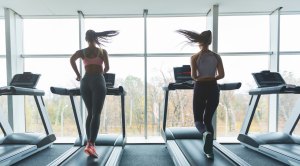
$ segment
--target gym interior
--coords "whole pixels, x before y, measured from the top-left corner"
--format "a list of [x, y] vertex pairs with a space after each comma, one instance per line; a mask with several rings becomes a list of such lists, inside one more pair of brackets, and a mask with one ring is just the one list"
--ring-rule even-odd
[[[117, 166], [173, 166], [246, 165], [283, 166], [287, 165], [300, 166], [300, 100], [299, 96], [300, 90], [300, 46], [297, 42], [300, 38], [300, 0], [281, 1], [265, 0], [238, 1], [230, 0], [151, 1], [125, 0], [98, 1], [94, 0], [83, 1], [35, 0], [1, 0], [0, 6], [0, 166], [12, 165], [17, 166], [98, 165]], [[199, 51], [199, 46], [187, 43], [184, 37], [175, 32], [180, 29], [184, 29], [199, 32], [209, 30], [213, 33], [210, 49], [221, 56], [226, 77], [218, 81], [220, 92], [219, 104], [213, 118], [214, 133], [213, 144], [214, 159], [207, 158], [203, 152], [203, 136], [195, 128], [193, 113], [193, 82], [189, 74], [182, 78], [178, 69], [190, 71], [190, 57]], [[87, 47], [85, 32], [90, 29], [97, 31], [116, 30], [120, 33], [102, 46], [109, 54], [110, 69], [104, 80], [109, 84], [104, 105], [101, 113], [99, 134], [95, 143], [99, 158], [91, 158], [83, 152], [86, 142], [85, 123], [87, 112], [80, 91], [78, 82], [70, 64], [70, 58], [76, 51]], [[84, 76], [85, 68], [81, 61], [77, 61], [80, 72]]]

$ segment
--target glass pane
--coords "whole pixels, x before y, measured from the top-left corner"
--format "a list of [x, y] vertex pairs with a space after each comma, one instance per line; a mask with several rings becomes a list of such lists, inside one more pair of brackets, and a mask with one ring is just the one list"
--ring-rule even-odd
[[219, 39], [218, 52], [249, 52], [253, 51], [256, 52], [265, 51], [269, 51], [269, 15], [263, 15], [259, 16], [219, 16]]
[[260, 99], [254, 115], [253, 120], [250, 127], [249, 132], [250, 133], [266, 133], [270, 130], [268, 129], [269, 121], [269, 95], [264, 95], [263, 97], [262, 95]]
[[[167, 86], [170, 82], [175, 82], [174, 77], [173, 71], [173, 67], [179, 67], [183, 65], [190, 65], [190, 57], [151, 57], [147, 59], [148, 65], [148, 73], [147, 77], [148, 81], [148, 90], [147, 88], [148, 96], [148, 136], [160, 136], [160, 130], [162, 127], [163, 116], [164, 110], [163, 111], [164, 101], [164, 92], [162, 88], [163, 86]], [[170, 91], [169, 96], [168, 108], [167, 121], [167, 127], [178, 127], [193, 126], [192, 101], [192, 90], [178, 90], [174, 91]]]
[[294, 134], [299, 136], [300, 134], [300, 126], [299, 128], [300, 124], [299, 126], [299, 120], [298, 123], [297, 123], [293, 133]]
[[[280, 72], [282, 76], [287, 84], [293, 84], [299, 86], [300, 84], [300, 77], [299, 66], [297, 62], [300, 60], [300, 56], [298, 55], [281, 55], [280, 58]], [[278, 124], [278, 131], [283, 131], [285, 125], [292, 112], [293, 109], [297, 102], [300, 102], [300, 96], [296, 94], [287, 94], [283, 95], [279, 95], [279, 105]], [[294, 133], [299, 133], [300, 129], [299, 127], [297, 128], [296, 126], [296, 131], [295, 129]]]
[[[7, 85], [6, 70], [6, 59], [4, 58], [0, 58], [0, 69], [1, 73], [0, 78], [0, 87], [6, 86]], [[7, 120], [7, 114], [8, 110], [7, 105], [7, 97], [5, 94], [4, 96], [0, 96], [0, 110], [3, 115], [5, 120]], [[3, 134], [1, 128], [0, 130], [0, 135]]]
[[183, 29], [195, 31], [199, 33], [206, 30], [206, 17], [166, 17], [164, 18], [161, 17], [157, 18], [147, 18], [147, 49], [148, 53], [186, 53], [186, 52], [190, 53], [199, 51], [198, 47], [193, 46], [186, 44], [187, 39], [183, 36], [175, 32], [175, 31], [179, 29]]
[[71, 54], [79, 48], [79, 25], [77, 19], [23, 19], [24, 31], [24, 53], [27, 54]]
[[[128, 137], [139, 137], [144, 136], [144, 103], [145, 98], [144, 87], [144, 58], [140, 57], [110, 57], [110, 73], [116, 73], [116, 78], [115, 87], [122, 86], [127, 93], [125, 97], [126, 133]], [[119, 96], [109, 96], [106, 101], [106, 105], [104, 109], [107, 109], [106, 114], [104, 110], [103, 116], [107, 117], [106, 125], [111, 126], [111, 131], [121, 131], [121, 120], [120, 115], [121, 109]], [[100, 127], [101, 131], [106, 130], [103, 127], [103, 119]], [[128, 65], [133, 64], [135, 65]]]
[[300, 15], [281, 15], [280, 19], [280, 51], [300, 51], [298, 41], [300, 37], [300, 31], [299, 33], [300, 25]]
[[112, 38], [110, 43], [104, 43], [105, 47], [106, 48], [107, 48], [109, 53], [118, 54], [139, 53], [143, 53], [144, 51], [144, 23], [143, 18], [96, 18], [89, 18], [85, 19], [85, 28], [86, 30], [91, 29], [96, 31], [97, 32], [109, 30], [119, 30], [119, 35]]
[[[46, 109], [50, 117], [51, 122], [53, 130], [57, 137], [74, 137], [78, 136], [75, 122], [69, 97], [64, 97], [57, 95], [52, 94], [50, 91], [50, 87], [53, 86], [71, 88], [79, 87], [79, 83], [75, 79], [75, 75], [71, 67], [69, 62], [69, 58], [26, 58], [24, 64], [25, 62], [25, 71], [34, 73], [42, 75], [38, 83], [37, 88], [45, 91], [45, 95], [43, 98], [45, 102]], [[39, 116], [37, 110], [33, 112], [35, 105], [34, 100], [26, 96], [25, 104], [26, 118], [26, 131], [33, 131], [37, 130], [37, 126], [41, 126], [38, 128], [42, 128], [42, 124]]]
[[[268, 70], [268, 64], [269, 56], [265, 55], [266, 56], [222, 56], [223, 63], [225, 72], [225, 78], [224, 78], [218, 82], [220, 83], [241, 82], [242, 84], [241, 88], [237, 90], [229, 91], [221, 91], [220, 96], [220, 102], [217, 111], [217, 137], [234, 137], [238, 136], [248, 108], [248, 104], [251, 96], [248, 93], [249, 90], [257, 87], [251, 73], [255, 72], [259, 72], [262, 70]], [[257, 112], [251, 126], [250, 130], [254, 132], [261, 130], [264, 131], [268, 129], [263, 128], [256, 128], [262, 124], [268, 124], [268, 107], [266, 107], [268, 99], [268, 97], [263, 97], [260, 101], [256, 112]], [[269, 125], [263, 125], [267, 127]]]
[[5, 40], [6, 42], [5, 35], [5, 23], [4, 19], [0, 19], [0, 37], [1, 35], [0, 42], [0, 55], [5, 55], [6, 53], [6, 45]]
[[6, 58], [0, 58], [0, 72], [1, 70], [0, 79], [0, 87], [2, 86], [6, 86], [7, 84], [7, 75], [6, 70], [7, 72], [6, 67]]

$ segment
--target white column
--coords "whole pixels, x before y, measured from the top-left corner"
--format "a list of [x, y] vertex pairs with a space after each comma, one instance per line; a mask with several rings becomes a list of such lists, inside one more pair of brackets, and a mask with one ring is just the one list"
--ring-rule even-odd
[[[211, 48], [210, 48], [212, 51], [217, 53], [218, 51], [218, 24], [219, 6], [217, 5], [213, 5], [213, 6], [208, 12], [206, 18], [206, 24], [207, 30], [211, 30], [212, 34], [212, 41]], [[213, 117], [212, 123], [213, 123], [214, 130], [215, 134], [214, 135], [214, 139], [215, 139], [217, 134], [216, 121], [216, 116], [217, 112], [216, 112]]]
[[[84, 47], [85, 37], [85, 33], [84, 18], [84, 14], [80, 11], [78, 11], [79, 30], [79, 49], [82, 49]], [[81, 120], [80, 124], [81, 122], [84, 127], [84, 131], [85, 129], [86, 113], [82, 97], [80, 95], [80, 113], [82, 121]], [[83, 76], [85, 71], [84, 72], [84, 68], [82, 64], [82, 62], [80, 59], [79, 63], [79, 67], [81, 76]]]
[[[271, 72], [279, 72], [279, 62], [280, 44], [279, 46], [280, 40], [280, 13], [281, 7], [273, 11], [270, 15], [270, 50], [272, 53], [270, 56], [269, 67]], [[269, 109], [270, 107], [269, 114], [269, 132], [276, 132], [278, 128], [278, 122], [277, 124], [278, 118], [279, 98], [277, 94], [272, 94], [274, 95], [270, 95], [269, 104]]]
[[[6, 45], [6, 54], [7, 76], [7, 83], [8, 85], [15, 74], [23, 73], [24, 69], [24, 60], [21, 56], [23, 49], [23, 22], [21, 17], [15, 12], [9, 8], [5, 8], [5, 23]], [[24, 101], [24, 96], [8, 96], [8, 120], [14, 132], [25, 132], [25, 124]]]

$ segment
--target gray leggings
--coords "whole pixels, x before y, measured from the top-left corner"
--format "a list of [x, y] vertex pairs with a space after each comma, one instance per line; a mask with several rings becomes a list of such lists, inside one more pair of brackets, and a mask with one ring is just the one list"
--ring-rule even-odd
[[104, 76], [101, 74], [88, 74], [86, 73], [82, 79], [80, 85], [80, 92], [86, 106], [88, 113], [86, 121], [86, 132], [88, 140], [89, 141], [93, 143], [95, 142], [98, 132], [100, 124], [100, 116], [104, 103], [107, 91]]

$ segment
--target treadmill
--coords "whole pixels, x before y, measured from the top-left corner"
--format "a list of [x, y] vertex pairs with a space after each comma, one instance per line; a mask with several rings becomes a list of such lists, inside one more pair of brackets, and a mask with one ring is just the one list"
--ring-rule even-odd
[[72, 148], [67, 151], [52, 162], [47, 166], [68, 165], [78, 165], [82, 166], [87, 165], [91, 166], [96, 165], [115, 166], [119, 165], [123, 151], [126, 142], [125, 127], [125, 97], [126, 93], [121, 85], [116, 88], [112, 87], [114, 84], [114, 74], [106, 73], [105, 78], [107, 86], [107, 95], [119, 96], [121, 97], [122, 125], [122, 134], [119, 135], [115, 134], [102, 134], [98, 135], [95, 143], [96, 147], [96, 151], [100, 154], [100, 158], [94, 158], [87, 156], [84, 152], [85, 145], [86, 143], [85, 132], [82, 125], [82, 119], [81, 114], [77, 111], [74, 100], [74, 96], [80, 96], [80, 88], [69, 89], [57, 87], [51, 87], [50, 89], [52, 93], [60, 95], [66, 95], [70, 97], [72, 107], [79, 136], [79, 137], [75, 142]]
[[300, 137], [292, 134], [299, 120], [300, 116], [300, 100], [296, 103], [289, 118], [286, 123], [283, 132], [273, 132], [257, 134], [249, 133], [250, 126], [254, 116], [261, 95], [280, 94], [300, 94], [300, 86], [286, 84], [284, 80], [280, 74], [276, 72], [264, 71], [260, 71], [262, 72], [252, 74], [258, 86], [258, 88], [250, 90], [249, 93], [251, 95], [251, 99], [249, 104], [247, 113], [244, 120], [238, 139], [243, 145], [254, 150], [271, 157], [277, 160], [285, 163], [291, 165], [300, 165]]
[[[205, 155], [203, 151], [203, 145], [202, 136], [196, 128], [197, 127], [174, 127], [166, 128], [167, 115], [168, 107], [168, 97], [170, 91], [181, 90], [192, 90], [194, 86], [190, 74], [190, 68], [187, 64], [183, 66], [174, 68], [174, 74], [176, 83], [169, 83], [169, 85], [163, 88], [165, 93], [164, 100], [164, 106], [163, 127], [161, 133], [166, 143], [169, 152], [173, 161], [176, 166], [197, 166], [202, 165], [209, 166], [213, 165], [220, 166], [220, 165], [224, 166], [229, 165], [229, 166], [236, 165], [248, 166], [249, 164], [229, 150], [222, 145], [215, 141], [213, 143], [213, 147], [214, 159], [208, 159]], [[220, 90], [230, 90], [239, 89], [242, 83], [229, 83], [227, 84], [220, 84], [219, 86]]]
[[38, 110], [44, 126], [46, 134], [40, 133], [15, 133], [12, 129], [8, 122], [4, 120], [3, 116], [0, 111], [0, 126], [4, 134], [4, 137], [0, 139], [0, 165], [11, 165], [25, 158], [46, 148], [52, 145], [56, 138], [52, 130], [48, 114], [46, 110], [42, 96], [45, 94], [43, 90], [35, 89], [35, 87], [40, 77], [40, 74], [33, 74], [29, 72], [25, 72], [22, 74], [16, 74], [10, 83], [10, 86], [0, 87], [0, 95], [24, 95], [33, 96], [37, 105]]

